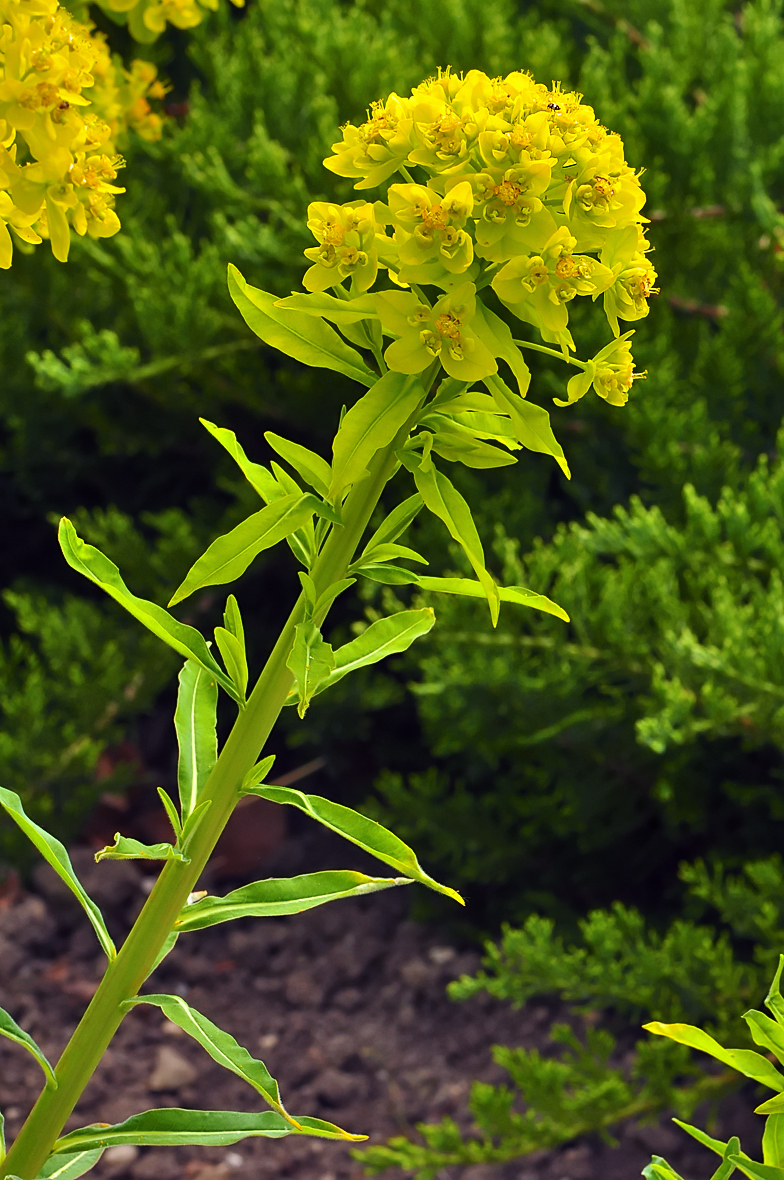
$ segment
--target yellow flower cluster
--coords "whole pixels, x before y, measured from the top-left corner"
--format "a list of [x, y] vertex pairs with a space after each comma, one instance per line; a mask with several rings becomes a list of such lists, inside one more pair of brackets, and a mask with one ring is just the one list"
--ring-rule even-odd
[[[308, 224], [319, 245], [305, 252], [312, 263], [304, 282], [310, 292], [321, 292], [350, 280], [351, 296], [369, 291], [382, 266], [397, 287], [413, 289], [379, 295], [379, 315], [384, 332], [397, 338], [386, 350], [386, 364], [400, 372], [419, 372], [437, 356], [448, 373], [457, 379], [476, 380], [495, 371], [504, 350], [488, 328], [488, 315], [476, 310], [492, 289], [501, 305], [569, 357], [575, 347], [569, 328], [569, 303], [578, 296], [601, 297], [615, 340], [590, 363], [593, 379], [570, 384], [569, 402], [592, 387], [614, 405], [624, 403], [635, 377], [627, 338], [620, 338], [619, 318], [631, 322], [646, 315], [657, 274], [649, 260], [641, 210], [645, 199], [638, 174], [625, 162], [622, 138], [604, 128], [579, 94], [539, 84], [523, 71], [494, 79], [475, 69], [464, 76], [446, 70], [402, 97], [395, 94], [373, 106], [362, 126], [347, 125], [324, 165], [339, 176], [355, 179], [357, 190], [368, 190], [389, 182], [386, 202], [355, 201], [343, 207], [319, 202], [310, 206]], [[419, 285], [431, 285], [446, 293], [428, 300]]]
[[121, 226], [114, 208], [115, 194], [125, 191], [114, 183], [123, 162], [115, 147], [117, 136], [130, 126], [150, 140], [160, 136], [162, 119], [151, 110], [149, 99], [161, 98], [166, 91], [157, 79], [154, 65], [135, 61], [129, 71], [113, 60], [102, 37], [74, 18], [54, 0], [0, 0], [0, 267], [11, 267], [13, 247], [12, 234], [23, 243], [36, 244], [47, 237], [57, 260], [67, 260], [71, 230], [98, 238], [114, 235]]
[[[191, 28], [200, 24], [208, 12], [217, 10], [220, 0], [97, 0], [98, 6], [110, 15], [111, 20], [126, 24], [135, 41], [146, 43], [154, 42], [169, 23], [180, 29]], [[88, 0], [73, 0], [68, 9], [81, 19], [87, 21]], [[245, 0], [232, 0], [236, 7], [243, 7]]]

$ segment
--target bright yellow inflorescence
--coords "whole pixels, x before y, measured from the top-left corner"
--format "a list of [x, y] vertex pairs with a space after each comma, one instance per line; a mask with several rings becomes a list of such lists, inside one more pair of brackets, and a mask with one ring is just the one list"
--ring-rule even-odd
[[[349, 280], [352, 296], [367, 292], [385, 267], [397, 288], [379, 295], [379, 314], [384, 331], [397, 337], [385, 353], [387, 365], [400, 372], [419, 372], [438, 355], [450, 377], [474, 381], [495, 371], [499, 340], [489, 340], [479, 292], [490, 286], [502, 305], [568, 356], [576, 348], [568, 326], [570, 302], [578, 296], [601, 297], [615, 340], [570, 384], [567, 405], [591, 388], [613, 405], [624, 404], [635, 377], [627, 336], [621, 337], [618, 320], [634, 321], [646, 315], [657, 275], [649, 259], [641, 212], [645, 199], [638, 174], [625, 162], [622, 138], [603, 127], [581, 95], [538, 84], [523, 71], [493, 79], [478, 70], [462, 76], [446, 70], [402, 97], [395, 94], [373, 106], [362, 126], [347, 125], [324, 165], [365, 191], [389, 182], [386, 202], [355, 201], [341, 207], [318, 202], [310, 206], [308, 223], [319, 245], [305, 252], [312, 263], [304, 282], [309, 291], [320, 292]], [[429, 284], [444, 293], [424, 300], [419, 289]]]
[[102, 37], [69, 15], [55, 0], [0, 0], [0, 267], [8, 268], [12, 263], [13, 237], [33, 245], [48, 237], [55, 258], [67, 260], [71, 230], [97, 238], [112, 236], [121, 226], [113, 205], [116, 194], [125, 191], [115, 183], [123, 162], [115, 147], [118, 135], [130, 126], [149, 140], [160, 136], [162, 119], [152, 111], [148, 100], [162, 97], [166, 90], [157, 79], [154, 65], [135, 61], [129, 71], [113, 60]]

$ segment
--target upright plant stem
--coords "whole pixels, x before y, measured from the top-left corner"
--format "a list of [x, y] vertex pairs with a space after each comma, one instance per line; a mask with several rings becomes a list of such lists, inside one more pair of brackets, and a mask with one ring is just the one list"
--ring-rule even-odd
[[[304, 599], [301, 595], [292, 611], [244, 709], [238, 717], [200, 797], [212, 801], [188, 848], [190, 864], [168, 860], [116, 959], [110, 963], [94, 997], [56, 1065], [57, 1090], [45, 1087], [0, 1168], [0, 1180], [12, 1175], [22, 1180], [35, 1180], [125, 1014], [122, 1004], [136, 995], [150, 973], [165, 942], [196, 883], [239, 798], [243, 779], [257, 760], [287, 698], [294, 677], [285, 665], [293, 644], [295, 627], [304, 617]], [[394, 452], [407, 436], [411, 425], [407, 422], [390, 445], [376, 454], [369, 467], [370, 475], [352, 489], [342, 509], [343, 525], [334, 527], [311, 573], [318, 594], [343, 577], [395, 464]]]

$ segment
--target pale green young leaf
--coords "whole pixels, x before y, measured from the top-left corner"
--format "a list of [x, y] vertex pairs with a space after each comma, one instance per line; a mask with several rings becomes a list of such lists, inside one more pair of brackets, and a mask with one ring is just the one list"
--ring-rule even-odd
[[480, 391], [460, 392], [450, 396], [442, 396], [443, 382], [439, 392], [433, 401], [427, 404], [424, 409], [424, 415], [419, 421], [424, 424], [426, 419], [434, 411], [447, 414], [454, 414], [460, 412], [481, 412], [498, 414], [498, 406], [491, 395]]
[[146, 1110], [116, 1125], [95, 1124], [70, 1132], [55, 1143], [55, 1153], [66, 1153], [120, 1145], [157, 1146], [197, 1145], [206, 1146], [229, 1146], [249, 1138], [280, 1138], [293, 1133], [336, 1139], [359, 1141], [368, 1137], [352, 1135], [329, 1123], [303, 1116], [297, 1118], [298, 1131], [275, 1110], [249, 1114], [226, 1111], [204, 1111], [173, 1108]]
[[499, 441], [510, 449], [520, 450], [521, 446], [516, 440], [514, 429], [510, 418], [495, 412], [483, 412], [471, 410], [457, 412], [449, 415], [450, 419], [460, 430], [467, 430], [477, 438]]
[[386, 561], [396, 558], [408, 559], [426, 565], [430, 563], [416, 551], [406, 546], [393, 543], [389, 543], [366, 548], [357, 564], [368, 562], [377, 562]]
[[529, 450], [550, 455], [554, 458], [567, 478], [571, 478], [570, 471], [561, 446], [557, 441], [553, 433], [548, 412], [535, 404], [531, 403], [515, 394], [496, 374], [484, 379], [493, 396], [499, 410], [510, 417], [518, 441]]
[[301, 475], [304, 480], [322, 496], [328, 495], [332, 474], [330, 465], [322, 457], [306, 448], [283, 438], [272, 432], [265, 432], [264, 436], [269, 445]]
[[763, 1162], [768, 1165], [780, 1167], [784, 1165], [784, 1114], [773, 1114], [766, 1119], [762, 1142], [763, 1156]]
[[244, 627], [240, 610], [237, 600], [234, 594], [229, 594], [227, 600], [223, 618], [224, 620], [224, 627], [234, 635], [245, 648], [245, 638]]
[[780, 1063], [784, 1063], [784, 1029], [778, 1023], [759, 1011], [751, 1010], [743, 1014], [743, 1018], [747, 1023], [754, 1042], [775, 1055]]
[[182, 601], [196, 590], [211, 585], [224, 584], [235, 580], [243, 574], [256, 556], [285, 538], [303, 525], [313, 515], [316, 496], [291, 493], [268, 505], [242, 522], [227, 534], [218, 537], [192, 567], [170, 601], [170, 606]]
[[148, 979], [160, 964], [169, 954], [178, 940], [179, 934], [177, 931], [171, 931], [167, 937], [147, 976]]
[[[270, 878], [244, 886], [223, 897], [207, 896], [183, 908], [175, 924], [176, 931], [182, 933], [245, 917], [271, 917], [299, 913], [336, 900], [353, 897], [412, 883], [408, 877], [392, 878], [377, 878], [353, 871], [331, 870], [285, 878]], [[270, 788], [260, 787], [247, 790], [245, 794], [260, 794]]]
[[444, 523], [453, 539], [461, 545], [483, 588], [489, 605], [493, 627], [497, 624], [500, 605], [500, 598], [496, 584], [485, 567], [484, 551], [468, 504], [449, 479], [436, 469], [430, 461], [425, 462], [409, 451], [401, 457], [413, 473], [417, 488], [421, 495], [427, 508]]
[[157, 793], [158, 793], [177, 840], [180, 838], [182, 831], [182, 825], [179, 813], [172, 799], [162, 787], [157, 787]]
[[420, 493], [415, 493], [393, 509], [368, 541], [360, 560], [367, 556], [382, 545], [393, 543], [406, 531], [421, 510], [423, 503]]
[[[498, 586], [498, 590], [501, 602], [509, 602], [539, 610], [562, 619], [566, 622], [570, 621], [567, 613], [557, 604], [545, 596], [521, 586], [505, 587]], [[440, 578], [417, 574], [416, 582], [421, 589], [441, 593], [446, 593], [478, 598], [485, 598], [485, 591], [481, 584], [471, 579], [461, 578]]]
[[766, 1058], [751, 1050], [734, 1050], [726, 1049], [705, 1032], [693, 1026], [682, 1024], [665, 1024], [658, 1022], [652, 1022], [643, 1026], [645, 1030], [655, 1034], [665, 1036], [677, 1042], [707, 1053], [728, 1066], [778, 1092], [784, 1091], [784, 1078]]
[[147, 845], [133, 838], [122, 836], [118, 831], [115, 835], [114, 845], [107, 846], [95, 853], [96, 863], [105, 860], [125, 860], [138, 859], [152, 861], [164, 861], [175, 860], [189, 864], [189, 859], [182, 852], [170, 843], [159, 843], [152, 845]]
[[329, 493], [331, 499], [337, 500], [348, 487], [364, 477], [369, 463], [378, 450], [388, 445], [411, 417], [425, 396], [425, 392], [418, 378], [388, 371], [344, 416], [333, 443], [332, 481]]
[[10, 1040], [26, 1049], [35, 1059], [45, 1074], [47, 1087], [57, 1090], [57, 1083], [53, 1068], [45, 1055], [30, 1035], [18, 1025], [4, 1009], [0, 1008], [0, 1036]]
[[416, 881], [463, 904], [463, 899], [456, 891], [437, 882], [422, 869], [413, 850], [389, 830], [376, 822], [345, 806], [316, 795], [307, 795], [293, 788], [270, 785], [255, 788], [249, 792], [277, 803], [295, 806], [306, 814], [412, 880]]
[[390, 655], [406, 651], [416, 639], [430, 631], [435, 622], [435, 615], [430, 608], [403, 611], [376, 621], [369, 626], [357, 637], [334, 652], [334, 667], [329, 676], [316, 691], [330, 687], [351, 672], [376, 663]]
[[327, 610], [335, 599], [346, 590], [356, 583], [356, 579], [352, 577], [348, 577], [332, 584], [323, 591], [315, 601], [313, 608], [313, 613], [314, 617], [318, 617], [321, 613]]
[[188, 846], [209, 809], [212, 805], [212, 800], [207, 799], [199, 802], [185, 821], [179, 843], [179, 848], [183, 853], [187, 853]]
[[294, 643], [286, 664], [295, 677], [295, 689], [298, 699], [298, 713], [300, 718], [304, 717], [313, 696], [323, 682], [328, 679], [335, 665], [335, 657], [331, 645], [325, 642], [318, 627], [311, 622], [296, 625]]
[[781, 953], [775, 974], [768, 993], [764, 1001], [766, 1005], [773, 1014], [778, 1023], [784, 1025], [784, 1000], [781, 995], [780, 984], [784, 967], [784, 954]]
[[139, 996], [127, 1002], [124, 1007], [129, 1008], [138, 1004], [149, 1004], [160, 1008], [168, 1019], [197, 1041], [216, 1062], [248, 1083], [275, 1110], [295, 1126], [299, 1126], [287, 1113], [281, 1100], [277, 1081], [272, 1077], [264, 1063], [256, 1059], [228, 1033], [220, 1028], [176, 995], [155, 994]]
[[698, 1128], [674, 1118], [672, 1121], [683, 1130], [704, 1146], [725, 1158], [728, 1152], [729, 1144], [708, 1136], [705, 1132]]
[[228, 270], [229, 291], [235, 304], [251, 330], [268, 345], [307, 365], [339, 372], [369, 387], [375, 382], [376, 376], [365, 364], [360, 354], [344, 342], [335, 330], [318, 317], [300, 311], [279, 307], [275, 296], [247, 284], [240, 272], [230, 264]]
[[744, 1155], [731, 1155], [728, 1160], [751, 1180], [784, 1180], [784, 1168], [760, 1163], [750, 1160]]
[[470, 468], [479, 469], [489, 469], [512, 465], [517, 462], [517, 458], [508, 452], [479, 439], [452, 429], [445, 425], [440, 429], [433, 436], [432, 450], [449, 462], [459, 462]]
[[246, 775], [241, 786], [243, 790], [248, 790], [262, 783], [271, 770], [275, 760], [275, 755], [269, 755], [256, 764]]
[[473, 325], [479, 337], [494, 357], [505, 360], [517, 380], [520, 398], [525, 398], [531, 381], [531, 374], [520, 348], [515, 344], [511, 331], [506, 323], [479, 300], [477, 300], [477, 314]]
[[0, 787], [0, 805], [25, 834], [66, 885], [74, 894], [84, 909], [95, 931], [102, 948], [111, 962], [116, 956], [116, 949], [107, 929], [101, 912], [83, 888], [74, 871], [67, 852], [62, 843], [43, 829], [27, 816], [19, 796], [10, 790]]
[[321, 317], [339, 325], [345, 325], [355, 323], [364, 319], [378, 319], [375, 303], [375, 298], [371, 293], [346, 300], [340, 299], [326, 292], [313, 293], [295, 293], [290, 296], [276, 301], [276, 306], [285, 310], [302, 312], [309, 315]]
[[6, 1144], [4, 1128], [4, 1123], [5, 1121], [2, 1112], [0, 1112], [0, 1163], [5, 1158], [6, 1150]]
[[65, 518], [60, 521], [59, 540], [65, 558], [70, 566], [100, 587], [154, 634], [186, 659], [192, 658], [216, 678], [219, 684], [236, 700], [236, 691], [211, 654], [204, 638], [199, 631], [175, 619], [163, 608], [131, 594], [121, 577], [118, 568], [96, 548], [85, 543], [78, 536], [71, 522]]
[[218, 427], [204, 418], [199, 421], [208, 431], [227, 451], [237, 464], [245, 477], [263, 501], [268, 504], [284, 496], [286, 492], [267, 468], [248, 459], [234, 432], [225, 428]]
[[230, 631], [223, 627], [216, 627], [214, 632], [217, 645], [227, 671], [239, 692], [243, 704], [245, 701], [248, 682], [248, 667], [244, 644]]
[[216, 678], [193, 660], [187, 660], [179, 674], [179, 687], [174, 721], [179, 750], [178, 767], [178, 785], [182, 816], [185, 821], [195, 808], [200, 791], [216, 763], [218, 754], [216, 724], [217, 699], [218, 695]]
[[355, 569], [356, 573], [370, 580], [384, 584], [393, 585], [411, 585], [417, 582], [417, 575], [404, 567], [382, 562], [371, 562]]
[[642, 1170], [642, 1174], [645, 1180], [684, 1180], [662, 1157], [653, 1155], [650, 1164], [645, 1166]]
[[38, 1174], [37, 1180], [76, 1180], [91, 1170], [103, 1155], [104, 1148], [64, 1154], [59, 1153], [49, 1157]]

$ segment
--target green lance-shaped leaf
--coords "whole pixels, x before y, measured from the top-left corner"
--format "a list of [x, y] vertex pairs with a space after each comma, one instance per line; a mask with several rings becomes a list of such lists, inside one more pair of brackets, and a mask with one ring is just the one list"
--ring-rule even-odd
[[375, 563], [392, 560], [396, 558], [411, 560], [425, 565], [429, 564], [425, 558], [416, 551], [406, 546], [395, 543], [387, 543], [365, 550], [361, 558], [356, 564], [358, 566], [367, 562]]
[[199, 631], [175, 619], [163, 608], [131, 594], [121, 577], [117, 566], [96, 548], [82, 541], [70, 521], [64, 518], [60, 521], [59, 540], [65, 558], [70, 566], [100, 587], [154, 634], [186, 659], [192, 658], [213, 675], [224, 689], [236, 700], [236, 691], [211, 654], [204, 638]]
[[6, 1151], [6, 1144], [4, 1126], [5, 1121], [2, 1112], [0, 1112], [0, 1163], [5, 1159]]
[[175, 1108], [149, 1110], [131, 1117], [122, 1123], [114, 1125], [97, 1123], [71, 1132], [56, 1142], [54, 1150], [57, 1154], [123, 1145], [154, 1146], [200, 1145], [207, 1146], [228, 1146], [249, 1138], [280, 1138], [293, 1133], [332, 1139], [360, 1141], [368, 1137], [360, 1135], [353, 1135], [330, 1123], [303, 1116], [297, 1116], [298, 1130], [275, 1111], [245, 1114], [240, 1112], [187, 1110]]
[[[271, 917], [299, 913], [333, 901], [366, 894], [413, 883], [413, 878], [374, 878], [358, 872], [343, 870], [332, 870], [279, 879], [273, 878], [249, 884], [223, 897], [207, 896], [185, 907], [175, 923], [175, 929], [181, 933], [244, 917]], [[268, 787], [246, 789], [246, 794], [262, 794]]]
[[254, 1088], [271, 1107], [298, 1129], [298, 1124], [286, 1111], [281, 1101], [278, 1084], [270, 1074], [263, 1062], [256, 1059], [228, 1033], [222, 1030], [202, 1014], [188, 1005], [181, 997], [174, 995], [156, 994], [140, 996], [127, 1002], [126, 1008], [143, 1003], [159, 1007], [168, 1019], [197, 1041], [217, 1063], [235, 1074]]
[[276, 306], [287, 311], [295, 311], [323, 318], [339, 325], [351, 324], [366, 319], [378, 319], [374, 295], [368, 294], [348, 300], [341, 299], [327, 293], [322, 293], [295, 293], [290, 296], [276, 301]]
[[427, 508], [444, 523], [453, 539], [461, 545], [485, 593], [489, 605], [493, 627], [497, 624], [500, 607], [500, 598], [497, 585], [485, 567], [484, 551], [468, 504], [449, 479], [436, 469], [429, 457], [425, 459], [411, 452], [405, 452], [400, 454], [405, 465], [412, 471], [417, 487]]
[[322, 496], [327, 497], [332, 476], [331, 467], [322, 457], [306, 448], [283, 438], [271, 432], [265, 432], [264, 436], [269, 445], [301, 475], [304, 480]]
[[240, 577], [259, 553], [275, 545], [308, 521], [320, 503], [312, 494], [299, 495], [295, 492], [280, 498], [243, 521], [227, 534], [218, 537], [194, 564], [170, 601], [170, 606], [182, 601], [196, 590], [206, 586], [229, 583]]
[[0, 1035], [24, 1047], [36, 1060], [45, 1074], [47, 1080], [46, 1085], [54, 1090], [58, 1087], [53, 1068], [44, 1054], [30, 1035], [18, 1025], [4, 1009], [0, 1008]]
[[62, 880], [78, 899], [94, 928], [101, 946], [111, 961], [116, 957], [116, 949], [110, 937], [100, 910], [88, 895], [79, 881], [73, 869], [67, 851], [61, 842], [49, 834], [26, 815], [20, 797], [10, 790], [0, 787], [0, 805], [22, 830]]
[[216, 627], [214, 632], [217, 645], [226, 668], [241, 697], [241, 703], [245, 703], [248, 681], [248, 667], [246, 654], [244, 646], [235, 634], [223, 627]]
[[282, 497], [287, 493], [267, 468], [248, 459], [234, 432], [228, 429], [219, 427], [202, 417], [199, 421], [208, 431], [227, 451], [237, 464], [245, 477], [264, 502], [268, 504]]
[[729, 1156], [729, 1162], [736, 1167], [752, 1180], [784, 1180], [784, 1168], [759, 1163], [739, 1154]]
[[417, 579], [416, 575], [406, 568], [383, 562], [372, 562], [355, 569], [355, 572], [368, 579], [385, 584], [394, 585], [408, 585], [416, 583]]
[[663, 1157], [653, 1155], [650, 1163], [643, 1168], [641, 1173], [646, 1180], [683, 1180], [683, 1177], [672, 1168]]
[[784, 1001], [781, 996], [780, 985], [782, 974], [784, 970], [784, 954], [779, 956], [778, 966], [768, 993], [764, 1001], [769, 1010], [773, 1013], [774, 1017], [779, 1024], [784, 1025]]
[[360, 354], [343, 341], [336, 331], [317, 317], [298, 311], [279, 307], [275, 296], [247, 284], [240, 272], [230, 264], [228, 270], [229, 291], [235, 304], [251, 330], [268, 345], [307, 365], [336, 371], [369, 387], [378, 379], [365, 364]]
[[118, 831], [115, 835], [114, 844], [103, 848], [95, 854], [96, 863], [105, 860], [125, 860], [136, 859], [156, 861], [175, 860], [189, 864], [189, 858], [170, 843], [163, 842], [152, 845], [144, 844], [133, 838], [122, 836]]
[[325, 642], [318, 627], [311, 622], [296, 625], [294, 644], [287, 660], [287, 667], [293, 672], [296, 682], [295, 689], [298, 699], [298, 713], [300, 718], [304, 717], [313, 696], [319, 688], [330, 676], [335, 666], [335, 657], [331, 645]]
[[413, 850], [386, 828], [352, 809], [315, 795], [307, 795], [295, 789], [264, 784], [246, 792], [278, 803], [292, 805], [370, 854], [409, 878], [465, 904], [459, 893], [437, 882], [422, 869]]
[[[459, 578], [441, 578], [415, 574], [412, 579], [422, 589], [439, 593], [445, 593], [485, 599], [485, 592], [482, 584], [471, 579]], [[551, 614], [568, 622], [570, 617], [560, 606], [545, 596], [521, 586], [505, 587], [498, 586], [500, 601], [514, 603]]]
[[432, 449], [443, 458], [451, 462], [459, 462], [470, 468], [479, 469], [491, 469], [515, 464], [518, 460], [515, 456], [470, 434], [450, 427], [448, 420], [445, 418], [433, 437]]
[[329, 493], [331, 499], [337, 500], [348, 487], [364, 477], [369, 463], [377, 451], [391, 443], [425, 397], [425, 392], [418, 378], [389, 371], [344, 415], [333, 443], [332, 481]]
[[753, 1079], [778, 1092], [784, 1091], [784, 1078], [766, 1058], [751, 1050], [734, 1050], [726, 1049], [705, 1032], [693, 1026], [682, 1024], [665, 1024], [658, 1022], [653, 1022], [643, 1026], [645, 1030], [655, 1034], [665, 1036], [677, 1042], [705, 1052], [744, 1075]]
[[360, 560], [367, 556], [383, 545], [394, 543], [409, 527], [420, 511], [423, 505], [423, 501], [420, 493], [415, 493], [393, 509], [370, 538], [364, 550]]
[[510, 417], [518, 441], [529, 450], [550, 455], [554, 458], [567, 478], [571, 478], [570, 471], [562, 448], [554, 436], [548, 411], [516, 395], [496, 374], [483, 379], [493, 397], [499, 410]]
[[335, 582], [326, 588], [318, 597], [313, 604], [312, 613], [312, 617], [318, 617], [321, 612], [329, 608], [334, 600], [346, 590], [356, 583], [356, 578], [350, 577]]
[[767, 1165], [782, 1167], [784, 1163], [784, 1114], [772, 1114], [766, 1120], [762, 1143], [763, 1155], [763, 1162]]
[[156, 789], [162, 803], [175, 835], [178, 842], [182, 832], [182, 823], [180, 815], [172, 799], [163, 788], [159, 786]]
[[531, 380], [531, 374], [520, 348], [515, 343], [510, 329], [503, 320], [478, 300], [476, 307], [477, 314], [473, 324], [478, 336], [494, 357], [506, 361], [517, 380], [520, 396], [525, 399]]
[[239, 640], [243, 647], [245, 647], [245, 637], [244, 626], [238, 602], [236, 598], [233, 594], [229, 594], [227, 600], [223, 618], [224, 620], [224, 627]]
[[104, 1148], [100, 1147], [95, 1149], [79, 1151], [75, 1153], [57, 1154], [49, 1157], [38, 1175], [37, 1180], [76, 1180], [91, 1170], [103, 1155]]
[[269, 755], [263, 759], [248, 771], [243, 781], [242, 789], [247, 790], [262, 783], [271, 770], [275, 760], [275, 755]]
[[195, 808], [201, 790], [216, 763], [218, 754], [216, 726], [217, 696], [217, 679], [195, 661], [187, 660], [179, 674], [179, 687], [174, 719], [179, 750], [178, 767], [178, 785], [182, 817], [184, 822]]
[[775, 1055], [780, 1063], [784, 1063], [784, 1028], [765, 1014], [755, 1010], [750, 1010], [744, 1014], [743, 1018], [748, 1024], [754, 1042]]
[[336, 683], [352, 671], [374, 664], [390, 655], [406, 651], [415, 640], [429, 631], [435, 623], [435, 615], [430, 608], [399, 612], [373, 623], [355, 639], [338, 649], [334, 654], [334, 668], [315, 690], [317, 694]]

